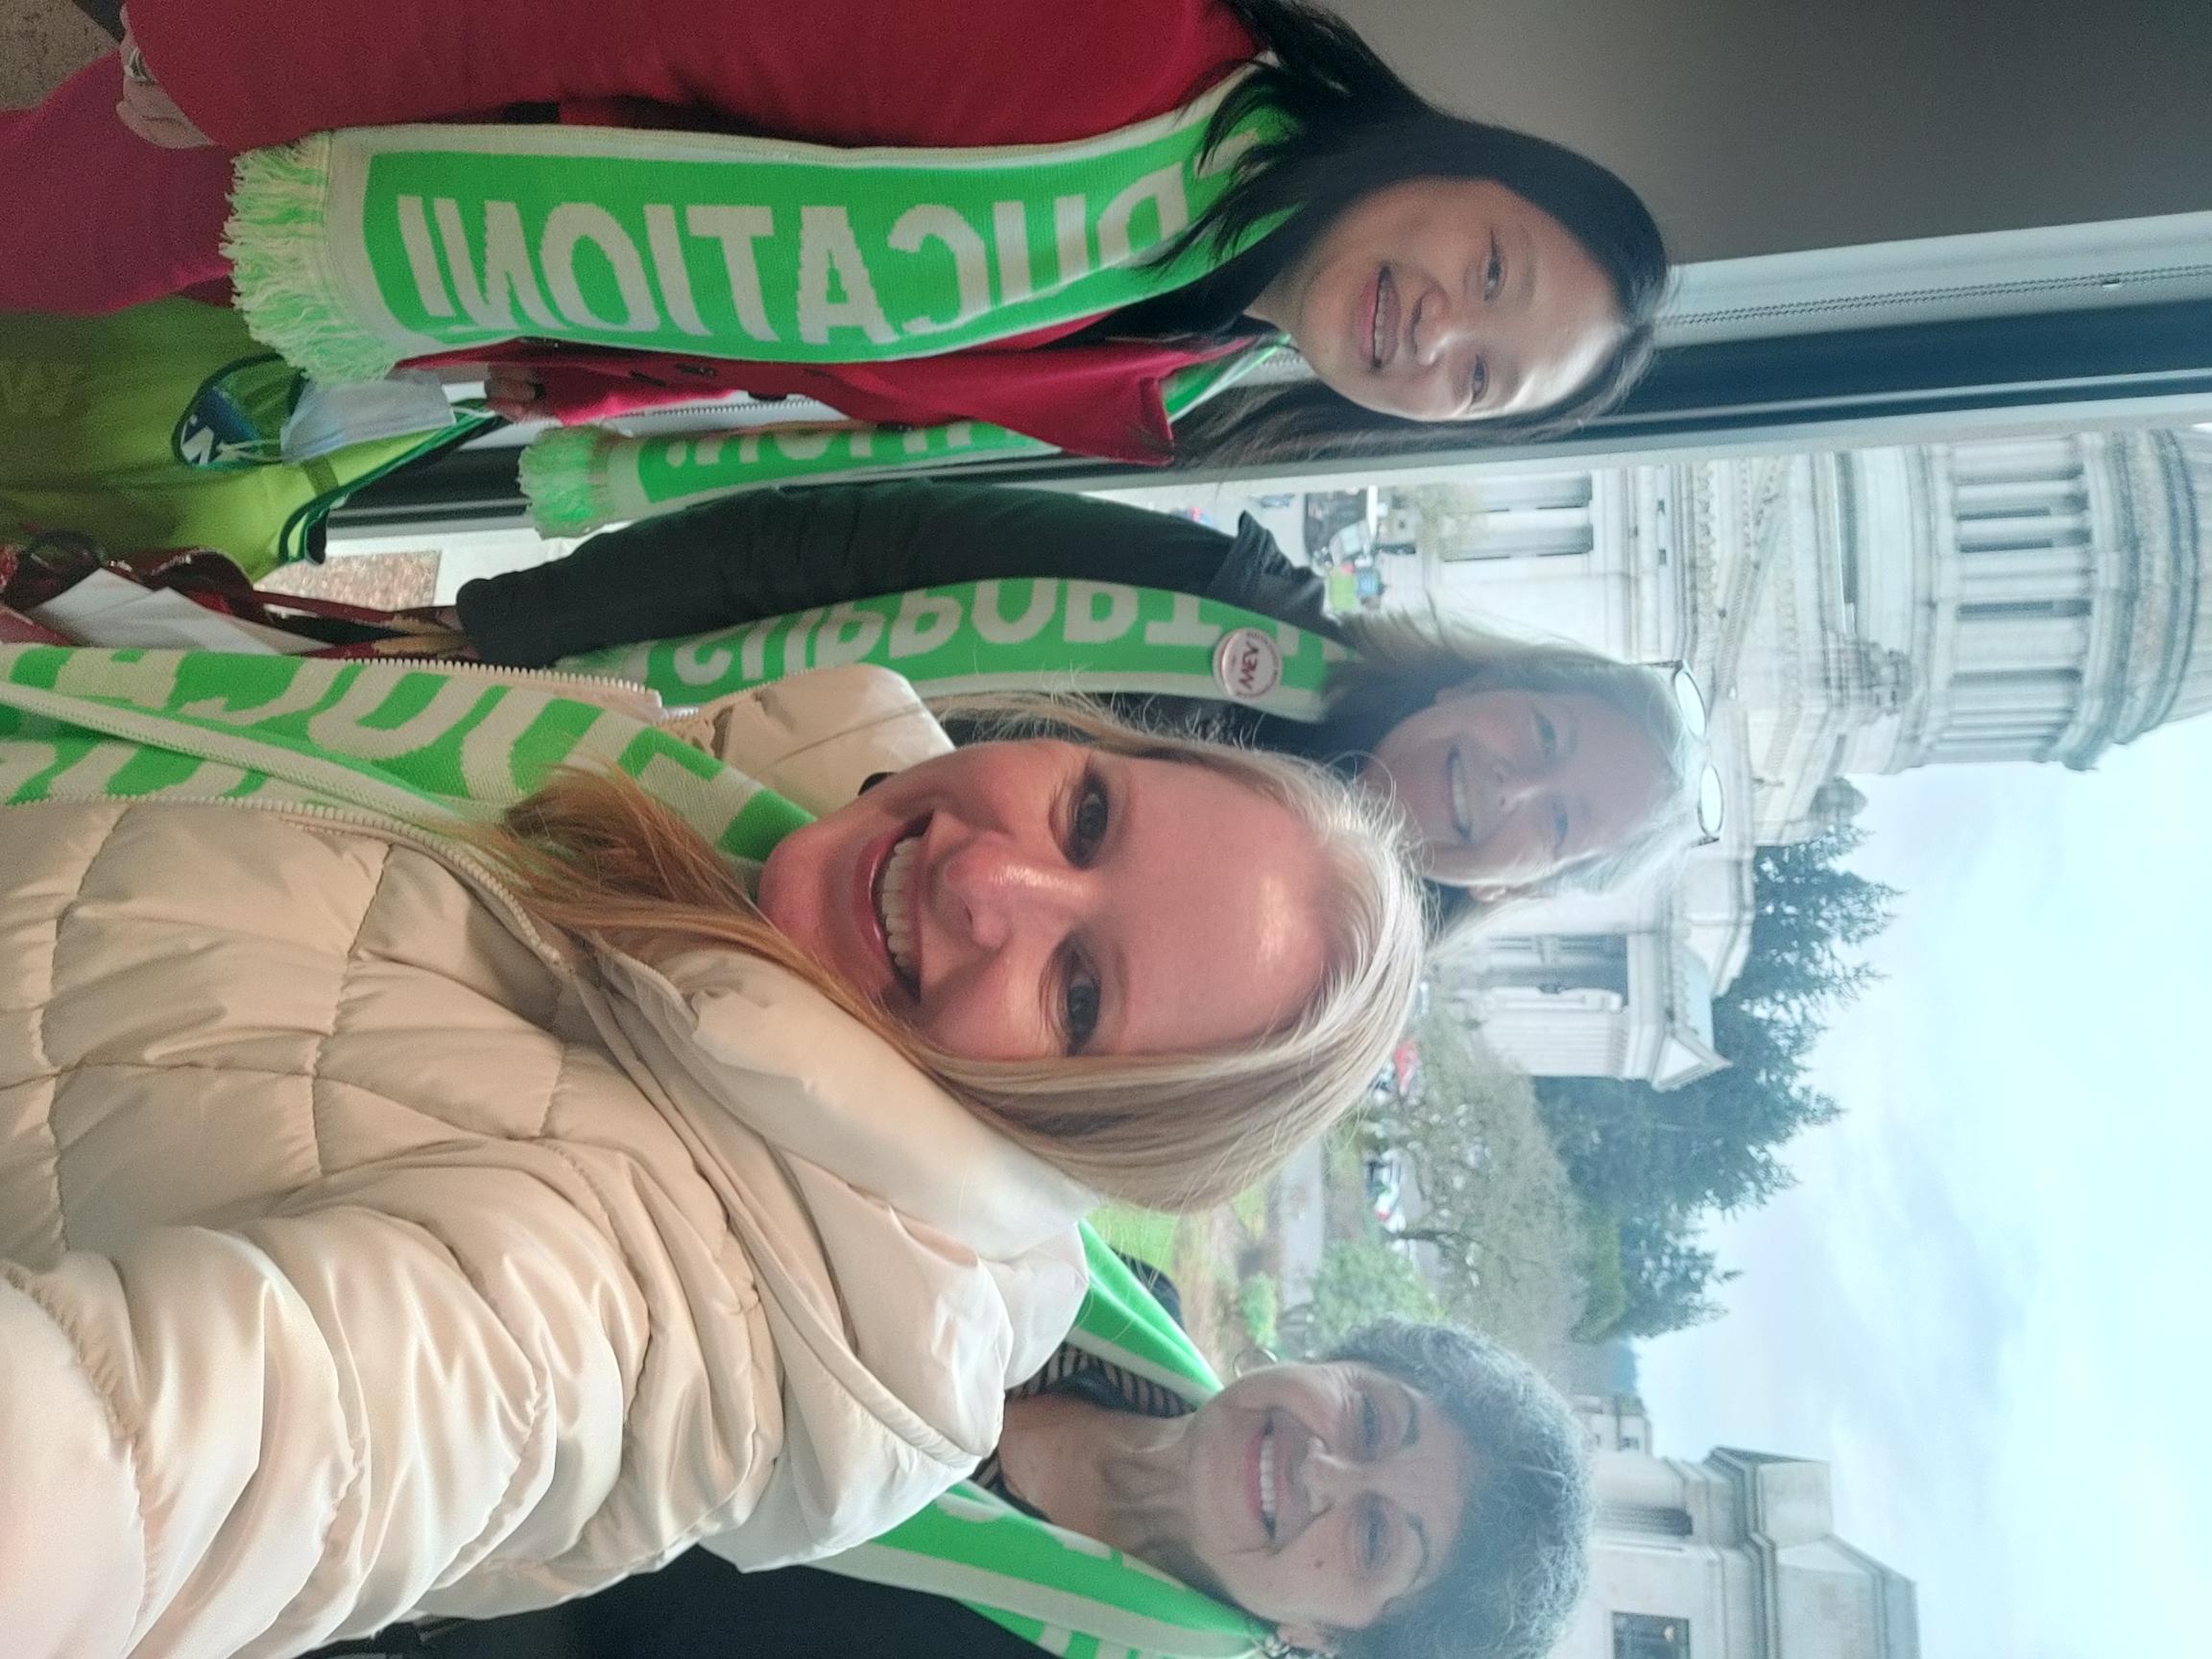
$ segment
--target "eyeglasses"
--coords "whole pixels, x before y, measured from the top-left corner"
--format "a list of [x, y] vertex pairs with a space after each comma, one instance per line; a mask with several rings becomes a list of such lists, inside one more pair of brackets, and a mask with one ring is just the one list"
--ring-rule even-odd
[[[1695, 795], [1695, 810], [1699, 838], [1696, 845], [1709, 845], [1719, 840], [1725, 815], [1725, 789], [1719, 767], [1709, 760], [1702, 768]], [[1685, 663], [1676, 663], [1670, 669], [1670, 685], [1685, 727], [1692, 736], [1702, 742], [1709, 738], [1709, 705], [1694, 674]]]

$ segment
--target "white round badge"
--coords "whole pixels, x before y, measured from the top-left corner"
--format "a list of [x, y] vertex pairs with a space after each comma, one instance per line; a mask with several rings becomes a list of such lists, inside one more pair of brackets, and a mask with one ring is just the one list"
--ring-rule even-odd
[[1266, 695], [1282, 684], [1283, 657], [1276, 640], [1260, 628], [1248, 626], [1232, 630], [1218, 641], [1213, 658], [1215, 681], [1230, 698], [1240, 701], [1254, 701]]

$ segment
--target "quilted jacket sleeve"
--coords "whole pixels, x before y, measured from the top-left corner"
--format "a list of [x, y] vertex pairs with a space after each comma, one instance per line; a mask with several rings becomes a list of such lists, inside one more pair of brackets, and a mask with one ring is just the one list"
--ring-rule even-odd
[[[647, 1562], [714, 1507], [742, 1510], [749, 1473], [726, 1454], [759, 1438], [719, 1400], [674, 1401], [647, 1376], [647, 1322], [688, 1378], [753, 1378], [755, 1365], [674, 1319], [654, 1288], [702, 1270], [709, 1240], [648, 1237], [592, 1211], [590, 1182], [565, 1180], [551, 1167], [436, 1166], [380, 1173], [314, 1212], [228, 1231], [165, 1229], [114, 1258], [74, 1253], [44, 1273], [0, 1267], [0, 1612], [11, 1659], [269, 1655], [299, 1652], [333, 1635], [373, 1632], [455, 1577], [516, 1582], [515, 1605], [554, 1600]], [[633, 1490], [623, 1478], [627, 1421], [641, 1401], [680, 1422], [714, 1422], [716, 1455], [685, 1457], [684, 1437], [658, 1447], [669, 1465]]]

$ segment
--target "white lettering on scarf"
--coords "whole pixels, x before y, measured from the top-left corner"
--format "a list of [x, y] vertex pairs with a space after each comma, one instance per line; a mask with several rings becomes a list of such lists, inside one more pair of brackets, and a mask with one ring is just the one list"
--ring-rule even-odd
[[[875, 345], [891, 345], [899, 337], [882, 312], [846, 209], [831, 205], [802, 206], [797, 305], [800, 339], [814, 346], [827, 344], [832, 328], [859, 327]], [[844, 294], [841, 300], [831, 298], [832, 283]]]
[[1068, 583], [1068, 611], [1065, 635], [1071, 644], [1107, 644], [1126, 635], [1137, 619], [1139, 605], [1136, 590], [1126, 585], [1077, 581]]
[[741, 327], [757, 342], [773, 342], [779, 339], [767, 318], [754, 246], [757, 239], [774, 235], [774, 214], [765, 206], [693, 205], [687, 208], [685, 225], [692, 235], [716, 241], [721, 245], [734, 310]]
[[[541, 257], [554, 301], [572, 325], [616, 332], [652, 332], [661, 327], [661, 320], [638, 251], [614, 215], [596, 204], [565, 203], [555, 207], [547, 217], [541, 246]], [[612, 268], [626, 315], [620, 318], [602, 318], [591, 311], [584, 298], [576, 268], [577, 250], [587, 241], [596, 248]]]
[[1031, 582], [1028, 607], [1018, 619], [1005, 618], [1000, 604], [1004, 584], [998, 580], [978, 583], [972, 620], [977, 632], [992, 644], [1013, 644], [1026, 641], [1041, 633], [1049, 622], [1058, 604], [1063, 583], [1041, 580]]
[[[951, 329], [984, 314], [990, 307], [989, 249], [973, 228], [950, 206], [922, 204], [907, 210], [894, 223], [887, 240], [895, 252], [918, 255], [928, 241], [940, 242], [952, 255], [957, 292], [957, 309], [950, 318], [918, 317], [903, 324], [907, 335], [928, 335]], [[1004, 249], [1001, 243], [1000, 257], [1003, 268]]]

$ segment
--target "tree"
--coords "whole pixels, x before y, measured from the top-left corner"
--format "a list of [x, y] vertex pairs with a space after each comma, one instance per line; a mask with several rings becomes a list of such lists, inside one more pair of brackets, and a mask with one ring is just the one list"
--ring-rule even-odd
[[1443, 1310], [1411, 1259], [1377, 1232], [1367, 1236], [1333, 1241], [1325, 1248], [1312, 1286], [1310, 1301], [1301, 1320], [1283, 1322], [1297, 1332], [1307, 1355], [1329, 1353], [1361, 1326], [1377, 1318], [1394, 1315], [1418, 1319], [1436, 1319]]
[[1714, 1254], [1697, 1246], [1683, 1228], [1642, 1218], [1623, 1223], [1619, 1231], [1624, 1298], [1622, 1310], [1600, 1336], [1647, 1336], [1686, 1328], [1716, 1318], [1723, 1310], [1710, 1292], [1740, 1276], [1738, 1270], [1719, 1271]]
[[1500, 1064], [1464, 1026], [1443, 1012], [1441, 1006], [1412, 1028], [1421, 1065], [1408, 1095], [1377, 1106], [1362, 1124], [1361, 1137], [1371, 1149], [1397, 1150], [1411, 1168], [1411, 1197], [1395, 1238], [1414, 1248], [1447, 1313], [1520, 1349], [1541, 1351], [1564, 1338], [1581, 1314], [1581, 1220], [1565, 1171], [1539, 1117], [1530, 1080]]
[[1699, 1216], [1755, 1207], [1792, 1183], [1781, 1152], [1792, 1136], [1837, 1116], [1838, 1104], [1807, 1080], [1807, 1060], [1834, 1012], [1852, 1001], [1875, 974], [1854, 952], [1887, 926], [1897, 892], [1842, 867], [1841, 860], [1863, 842], [1863, 831], [1842, 825], [1803, 843], [1759, 849], [1754, 858], [1752, 925], [1747, 960], [1735, 981], [1713, 1004], [1714, 1046], [1729, 1062], [1727, 1069], [1670, 1092], [1613, 1078], [1548, 1078], [1537, 1081], [1538, 1105], [1578, 1198], [1619, 1226], [1625, 1305], [1617, 1332], [1664, 1330], [1712, 1315], [1709, 1288], [1723, 1282], [1710, 1255], [1694, 1244]]

